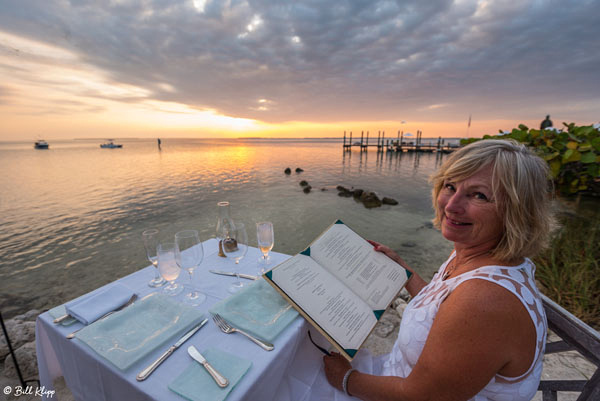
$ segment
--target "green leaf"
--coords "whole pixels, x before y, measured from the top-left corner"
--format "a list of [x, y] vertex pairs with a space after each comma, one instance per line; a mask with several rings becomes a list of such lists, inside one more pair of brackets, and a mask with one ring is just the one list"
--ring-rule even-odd
[[600, 151], [600, 137], [599, 137], [592, 139], [591, 144], [592, 146], [595, 150]]
[[581, 163], [587, 164], [591, 163], [595, 163], [596, 159], [596, 156], [594, 152], [592, 151], [589, 152], [581, 153], [581, 160], [580, 158]]
[[550, 162], [550, 169], [552, 177], [555, 179], [558, 177], [561, 167], [562, 164], [560, 160], [558, 159], [556, 159]]
[[581, 152], [586, 152], [592, 149], [592, 147], [590, 143], [589, 142], [585, 142], [585, 143], [580, 144], [577, 149]]
[[581, 153], [576, 150], [572, 149], [568, 149], [563, 156], [563, 163], [567, 163], [579, 161], [581, 158]]
[[[543, 159], [547, 161], [550, 161], [558, 156], [559, 156], [559, 152], [554, 152], [552, 153], [551, 153], [543, 155]], [[559, 163], [560, 165], [560, 160]]]
[[529, 129], [528, 127], [523, 124], [519, 124], [518, 128], [522, 131], [528, 131]]
[[569, 141], [566, 146], [567, 146], [568, 149], [577, 149], [578, 145], [578, 143], [574, 141]]

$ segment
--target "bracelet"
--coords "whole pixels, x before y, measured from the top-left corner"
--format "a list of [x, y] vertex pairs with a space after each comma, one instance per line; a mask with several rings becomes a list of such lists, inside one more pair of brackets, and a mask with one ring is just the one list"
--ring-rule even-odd
[[348, 391], [348, 380], [352, 372], [356, 371], [356, 369], [349, 369], [345, 374], [343, 378], [342, 385], [343, 391], [346, 395], [351, 396]]

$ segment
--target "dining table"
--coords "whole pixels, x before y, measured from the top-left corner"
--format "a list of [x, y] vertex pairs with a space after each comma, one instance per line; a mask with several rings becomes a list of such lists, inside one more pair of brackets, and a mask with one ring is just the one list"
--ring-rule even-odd
[[[201, 351], [211, 348], [226, 352], [251, 363], [250, 367], [240, 380], [235, 384], [226, 397], [227, 401], [246, 400], [259, 400], [264, 401], [286, 398], [285, 394], [298, 394], [309, 389], [322, 364], [322, 354], [308, 342], [307, 335], [310, 325], [299, 315], [295, 316], [272, 341], [274, 349], [267, 352], [239, 333], [227, 334], [221, 331], [211, 318], [209, 310], [230, 297], [228, 289], [236, 277], [213, 274], [208, 270], [236, 271], [260, 276], [260, 250], [249, 246], [246, 256], [237, 265], [231, 260], [218, 256], [218, 242], [214, 238], [203, 242], [204, 258], [193, 274], [193, 285], [206, 296], [206, 300], [195, 308], [210, 320], [169, 357], [145, 380], [139, 382], [135, 376], [154, 361], [185, 333], [179, 333], [157, 347], [125, 369], [116, 366], [78, 338], [66, 339], [68, 334], [85, 326], [79, 321], [67, 326], [53, 323], [54, 318], [48, 310], [37, 317], [36, 324], [36, 345], [40, 384], [46, 392], [42, 399], [53, 399], [50, 391], [54, 389], [54, 381], [62, 376], [75, 400], [95, 401], [122, 400], [185, 400], [168, 387], [195, 361], [185, 352], [191, 344]], [[82, 296], [91, 296], [115, 285], [125, 286], [142, 299], [162, 289], [149, 287], [147, 283], [155, 274], [155, 267], [150, 265]], [[282, 253], [270, 252], [270, 269], [291, 256]], [[182, 270], [177, 282], [183, 284], [189, 283], [188, 273]], [[247, 287], [256, 281], [242, 279]], [[319, 334], [313, 331], [312, 336], [322, 342]], [[299, 379], [289, 379], [293, 375]]]

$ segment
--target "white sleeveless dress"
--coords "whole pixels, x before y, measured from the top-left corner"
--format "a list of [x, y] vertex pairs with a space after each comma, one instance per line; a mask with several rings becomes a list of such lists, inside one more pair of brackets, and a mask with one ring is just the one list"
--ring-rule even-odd
[[532, 364], [524, 374], [518, 377], [508, 377], [497, 375], [471, 400], [476, 401], [529, 401], [534, 397], [541, 377], [547, 330], [547, 322], [541, 298], [534, 280], [535, 266], [528, 258], [520, 265], [515, 267], [495, 266], [485, 266], [443, 281], [442, 277], [449, 262], [456, 256], [454, 252], [434, 276], [431, 282], [414, 297], [404, 311], [397, 340], [388, 359], [384, 363], [381, 375], [391, 375], [405, 377], [412, 371], [422, 351], [434, 319], [441, 304], [455, 288], [467, 280], [478, 279], [486, 280], [501, 286], [515, 295], [527, 310], [536, 328], [537, 342], [535, 354]]
[[[537, 341], [535, 354], [532, 364], [524, 374], [518, 377], [505, 377], [497, 374], [471, 401], [529, 401], [534, 397], [540, 380], [547, 333], [547, 322], [540, 295], [534, 280], [535, 266], [528, 258], [520, 265], [515, 267], [493, 266], [485, 266], [443, 281], [442, 277], [449, 262], [456, 256], [454, 252], [437, 272], [430, 283], [426, 286], [410, 301], [403, 314], [398, 337], [390, 354], [374, 357], [364, 350], [359, 351], [352, 364], [360, 372], [383, 376], [407, 377], [417, 362], [425, 344], [428, 334], [441, 304], [452, 291], [465, 281], [473, 279], [480, 279], [494, 282], [514, 294], [527, 309], [536, 329]], [[342, 401], [356, 400], [333, 388], [326, 380], [321, 361], [322, 357], [307, 340], [300, 346], [293, 361], [288, 367], [274, 399], [278, 401], [323, 401], [327, 400]]]

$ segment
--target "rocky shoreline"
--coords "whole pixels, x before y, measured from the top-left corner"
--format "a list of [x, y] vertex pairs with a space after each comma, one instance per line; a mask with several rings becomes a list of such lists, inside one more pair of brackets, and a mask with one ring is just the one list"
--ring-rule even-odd
[[[32, 310], [14, 317], [4, 322], [24, 380], [38, 379], [35, 339], [35, 320], [41, 312], [37, 310]], [[385, 312], [373, 332], [364, 345], [373, 355], [380, 355], [390, 352], [397, 336], [402, 314], [410, 298], [404, 289], [399, 296]], [[560, 379], [575, 380], [588, 380], [597, 368], [575, 351], [564, 352], [545, 356], [542, 380]], [[3, 390], [8, 386], [14, 389], [20, 385], [17, 373], [4, 336], [0, 333], [0, 361], [2, 369], [0, 373], [0, 386]], [[57, 380], [54, 384], [56, 392], [51, 399], [65, 401], [70, 401], [74, 399], [63, 380]], [[19, 396], [3, 394], [6, 400], [32, 401], [42, 399], [34, 394], [26, 394]], [[560, 400], [567, 401], [576, 400], [580, 393], [561, 393]], [[555, 334], [549, 333], [548, 341], [553, 342], [559, 339]], [[541, 401], [542, 397], [539, 391], [533, 400]]]

